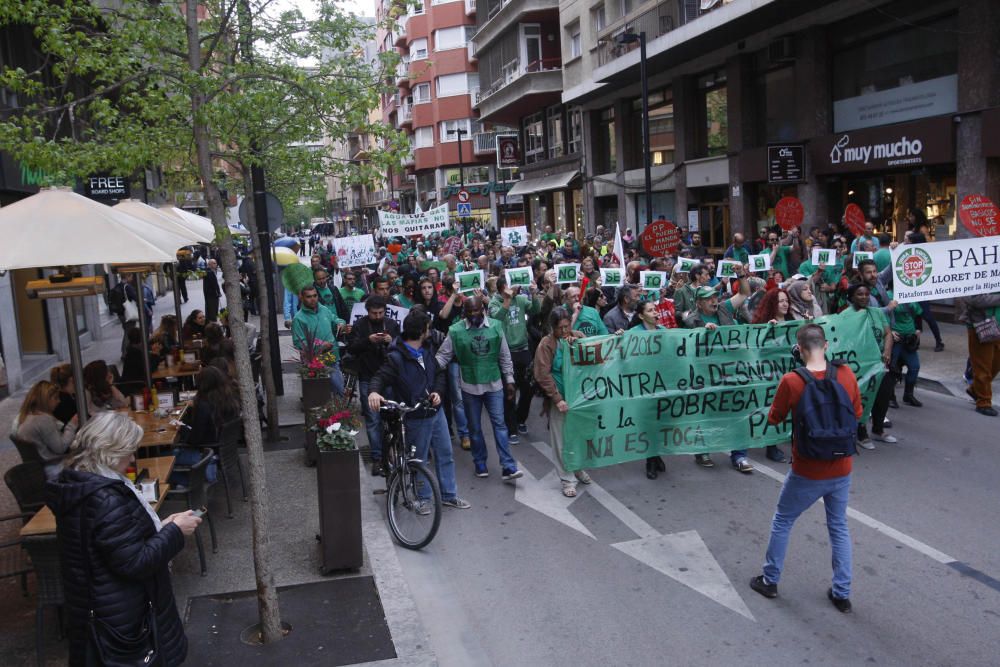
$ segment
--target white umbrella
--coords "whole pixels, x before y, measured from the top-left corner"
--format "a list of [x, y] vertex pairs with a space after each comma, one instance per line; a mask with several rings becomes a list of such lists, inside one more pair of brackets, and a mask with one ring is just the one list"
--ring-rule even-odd
[[148, 205], [138, 200], [133, 199], [120, 202], [113, 207], [137, 218], [157, 228], [176, 236], [181, 243], [176, 249], [195, 243], [203, 242], [202, 235], [191, 229], [178, 218], [168, 214], [162, 210]]
[[158, 263], [174, 261], [177, 249], [185, 243], [172, 233], [155, 228], [133, 216], [77, 194], [66, 188], [50, 188], [0, 209], [0, 270], [28, 268], [120, 263]]
[[215, 237], [215, 229], [213, 223], [207, 218], [176, 207], [168, 204], [158, 208], [159, 211], [174, 218], [198, 236], [198, 242], [211, 243]]

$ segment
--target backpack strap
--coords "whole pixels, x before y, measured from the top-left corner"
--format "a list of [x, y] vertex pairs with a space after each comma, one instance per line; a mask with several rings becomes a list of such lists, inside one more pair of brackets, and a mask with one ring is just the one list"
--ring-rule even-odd
[[807, 385], [815, 381], [815, 379], [811, 372], [803, 366], [801, 366], [793, 370], [803, 381]]

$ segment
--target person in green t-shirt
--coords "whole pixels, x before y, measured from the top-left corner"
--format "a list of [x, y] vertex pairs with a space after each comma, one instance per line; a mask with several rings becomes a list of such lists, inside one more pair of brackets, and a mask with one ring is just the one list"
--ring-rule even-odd
[[[914, 396], [914, 391], [920, 367], [919, 351], [919, 331], [916, 325], [916, 319], [923, 313], [920, 305], [916, 303], [905, 303], [897, 306], [890, 316], [890, 322], [893, 340], [891, 366], [895, 373], [901, 373], [903, 365], [907, 369], [904, 378], [904, 389], [903, 402], [914, 407], [921, 407], [923, 403]], [[890, 401], [890, 405], [896, 404], [894, 395]]]
[[[882, 363], [888, 368], [891, 361], [894, 342], [888, 318], [881, 308], [870, 306], [870, 288], [864, 283], [855, 283], [848, 287], [847, 296], [852, 311], [866, 311], [868, 322], [876, 342], [882, 351]], [[861, 447], [870, 450], [875, 448], [872, 440], [890, 443], [897, 443], [897, 438], [884, 432], [884, 425], [896, 379], [895, 374], [887, 370], [883, 376], [871, 410], [871, 438], [869, 438], [866, 423], [858, 423], [858, 439]]]
[[521, 434], [526, 434], [528, 430], [526, 424], [533, 396], [529, 373], [532, 362], [532, 355], [527, 326], [528, 318], [539, 311], [540, 300], [521, 294], [515, 294], [515, 290], [509, 287], [504, 276], [499, 276], [496, 281], [496, 291], [488, 305], [488, 315], [501, 323], [506, 338], [514, 368], [515, 387], [518, 397], [505, 397], [504, 410], [505, 421], [508, 428], [510, 444], [519, 444]]
[[815, 266], [810, 259], [799, 264], [798, 272], [814, 282], [813, 293], [824, 313], [835, 313], [836, 293], [839, 282], [843, 274], [843, 266], [842, 259], [838, 258], [833, 264]]
[[558, 235], [554, 233], [551, 226], [546, 226], [545, 231], [541, 236], [541, 241], [547, 244], [548, 241], [555, 241], [558, 239]]
[[583, 303], [574, 315], [572, 330], [581, 332], [586, 337], [610, 334], [600, 315], [600, 309], [607, 305], [607, 297], [600, 287], [592, 287], [587, 290], [584, 296]]
[[364, 290], [356, 286], [357, 276], [353, 271], [349, 270], [344, 272], [343, 277], [343, 285], [338, 289], [341, 294], [349, 313], [355, 304], [361, 302], [365, 296]]

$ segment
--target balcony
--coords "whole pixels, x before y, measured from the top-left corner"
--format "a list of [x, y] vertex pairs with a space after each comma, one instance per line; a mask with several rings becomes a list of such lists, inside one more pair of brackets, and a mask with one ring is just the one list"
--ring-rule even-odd
[[397, 86], [408, 85], [409, 83], [409, 75], [408, 71], [409, 63], [409, 58], [404, 57], [402, 61], [397, 64], [395, 74], [395, 82]]
[[516, 131], [508, 129], [494, 131], [475, 133], [473, 137], [474, 155], [493, 155], [496, 151], [496, 136], [516, 135]]
[[480, 119], [514, 125], [520, 117], [545, 106], [559, 102], [562, 89], [562, 65], [560, 57], [530, 62], [526, 65], [522, 65], [520, 59], [515, 59], [507, 63], [502, 69], [501, 76], [487, 89], [482, 91], [475, 103], [480, 113]]
[[559, 25], [559, 0], [487, 0], [487, 17], [478, 16], [478, 30], [474, 37], [480, 52], [487, 46], [500, 39], [512, 29], [516, 31], [518, 23], [523, 20], [542, 21], [550, 19], [554, 24]]
[[399, 108], [396, 127], [399, 129], [406, 125], [412, 125], [412, 105], [408, 104], [402, 104]]
[[465, 0], [465, 15], [470, 16], [476, 14], [476, 0]]
[[477, 49], [476, 45], [474, 41], [469, 41], [467, 44], [467, 48], [468, 60], [471, 62], [478, 62]]
[[470, 101], [471, 106], [474, 108], [478, 105], [481, 98], [481, 91], [478, 87], [469, 91]]
[[414, 165], [414, 157], [412, 147], [407, 154], [403, 156], [402, 161], [403, 165], [408, 167]]

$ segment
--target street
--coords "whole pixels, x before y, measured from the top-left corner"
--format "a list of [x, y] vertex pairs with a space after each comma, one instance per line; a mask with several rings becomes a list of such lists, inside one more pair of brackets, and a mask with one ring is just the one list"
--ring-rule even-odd
[[[528, 434], [513, 450], [526, 475], [514, 485], [500, 481], [494, 450], [490, 447], [491, 478], [475, 479], [468, 454], [456, 448], [460, 494], [474, 505], [471, 511], [446, 510], [438, 537], [422, 552], [395, 550], [441, 665], [680, 664], [684, 665], [789, 664], [996, 665], [996, 637], [1000, 636], [1000, 560], [996, 547], [995, 480], [1000, 468], [991, 450], [997, 446], [996, 421], [974, 414], [968, 401], [923, 390], [924, 407], [890, 410], [899, 442], [855, 457], [850, 522], [854, 547], [853, 615], [841, 615], [825, 597], [832, 570], [822, 505], [814, 506], [795, 524], [777, 600], [767, 600], [749, 589], [748, 580], [760, 572], [773, 512], [787, 464], [764, 463], [763, 450], [750, 451], [758, 471], [745, 476], [732, 469], [725, 454], [714, 454], [715, 469], [698, 468], [689, 455], [666, 458], [667, 473], [647, 481], [640, 462], [593, 471], [594, 485], [580, 485], [577, 499], [562, 498], [549, 460], [546, 428], [535, 403]], [[383, 495], [365, 501], [381, 505]]]

